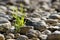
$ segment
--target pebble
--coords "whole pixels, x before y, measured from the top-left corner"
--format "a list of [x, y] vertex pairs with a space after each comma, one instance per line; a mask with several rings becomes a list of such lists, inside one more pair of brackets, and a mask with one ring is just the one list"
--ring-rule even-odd
[[0, 34], [0, 40], [5, 40], [5, 38], [3, 34]]
[[26, 35], [30, 38], [35, 38], [40, 37], [38, 36], [42, 33], [37, 30], [30, 29], [27, 34], [26, 32]]
[[31, 27], [28, 26], [20, 28], [20, 32], [21, 34], [25, 34], [31, 29], [33, 29], [33, 26], [29, 26]]
[[28, 40], [28, 37], [24, 35], [19, 35], [21, 36], [16, 39], [17, 40]]

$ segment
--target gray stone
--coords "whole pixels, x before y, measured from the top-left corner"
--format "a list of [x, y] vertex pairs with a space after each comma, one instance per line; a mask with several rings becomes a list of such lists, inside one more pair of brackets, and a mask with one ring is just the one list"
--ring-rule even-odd
[[52, 32], [50, 30], [46, 30], [42, 32], [43, 34], [50, 35]]
[[58, 20], [54, 19], [48, 19], [44, 21], [49, 25], [56, 25], [58, 22]]
[[[38, 18], [34, 18], [30, 17], [32, 18], [26, 18], [29, 20], [33, 22], [38, 22], [42, 19]], [[37, 21], [37, 19], [38, 19], [38, 20]]]
[[44, 10], [50, 10], [50, 8], [48, 4], [47, 3], [43, 3], [42, 8], [43, 6]]
[[34, 29], [33, 26], [27, 26], [25, 27], [21, 27], [20, 30], [21, 35], [22, 34], [26, 34], [30, 29]]
[[36, 29], [40, 31], [42, 31], [46, 30], [47, 25], [48, 26], [45, 22], [46, 21], [42, 20], [37, 19], [40, 21], [32, 20], [34, 19], [31, 20], [27, 19], [26, 24], [27, 25], [34, 26], [34, 29]]
[[54, 34], [60, 34], [60, 31], [57, 31], [57, 30], [52, 33]]
[[56, 14], [51, 14], [49, 17], [49, 18], [54, 19], [60, 19], [60, 15]]
[[15, 39], [16, 38], [20, 37], [20, 33], [16, 33], [15, 35]]
[[27, 34], [26, 32], [26, 35], [30, 38], [35, 38], [40, 36], [38, 35], [42, 34], [37, 30], [30, 29]]
[[48, 25], [44, 22], [46, 21], [41, 20], [43, 21], [40, 21], [36, 23], [36, 22], [33, 24], [34, 28], [40, 31], [42, 31], [46, 30], [46, 29]]
[[53, 32], [60, 29], [60, 27], [58, 26], [50, 26], [49, 28], [48, 26], [48, 31], [49, 29], [52, 33]]
[[39, 36], [42, 40], [46, 40], [48, 36], [49, 35], [42, 34]]
[[9, 32], [6, 36], [6, 39], [14, 39], [15, 38], [14, 34], [10, 33]]
[[2, 10], [0, 12], [7, 12], [7, 7], [4, 6], [0, 6], [0, 10]]
[[28, 40], [28, 37], [24, 35], [19, 35], [21, 36], [16, 39], [17, 40]]
[[60, 8], [60, 0], [57, 1], [57, 0], [54, 2], [53, 1], [53, 6], [51, 7], [54, 7], [59, 13], [60, 9], [59, 6]]
[[11, 15], [7, 15], [3, 12], [1, 12], [0, 15], [0, 17], [3, 17], [9, 20], [13, 20], [12, 19]]
[[11, 24], [6, 18], [0, 17], [0, 31], [2, 32], [6, 32], [11, 28]]
[[10, 29], [11, 28], [11, 24], [6, 18], [0, 17], [0, 27]]

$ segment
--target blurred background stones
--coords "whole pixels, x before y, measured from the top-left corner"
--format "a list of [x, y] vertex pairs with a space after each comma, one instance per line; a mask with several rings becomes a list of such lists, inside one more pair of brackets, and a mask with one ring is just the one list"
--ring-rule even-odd
[[[60, 0], [0, 0], [0, 40], [60, 40]], [[26, 23], [24, 27], [22, 27], [19, 33], [15, 33], [15, 27], [13, 25], [14, 19], [13, 21], [12, 13], [14, 12], [11, 10], [17, 7], [19, 11], [20, 10], [20, 6], [21, 8], [20, 4], [21, 2], [24, 6], [22, 7], [26, 9], [23, 10], [25, 10], [26, 18], [25, 16]], [[18, 15], [19, 17], [23, 14], [19, 14], [21, 12], [18, 12]]]

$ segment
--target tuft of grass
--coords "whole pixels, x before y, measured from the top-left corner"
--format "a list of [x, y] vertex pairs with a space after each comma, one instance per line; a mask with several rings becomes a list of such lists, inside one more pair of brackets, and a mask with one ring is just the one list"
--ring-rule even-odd
[[[23, 10], [23, 6], [24, 5], [20, 4], [21, 8], [20, 6], [20, 11], [17, 10], [19, 9], [17, 7], [11, 10], [13, 10], [13, 17], [14, 17], [16, 21], [15, 21], [14, 25], [16, 29], [16, 32], [19, 32], [21, 27], [23, 27], [25, 23], [24, 19], [25, 17], [24, 8]], [[22, 14], [24, 15], [21, 15], [21, 17], [18, 16], [18, 12], [20, 12]]]

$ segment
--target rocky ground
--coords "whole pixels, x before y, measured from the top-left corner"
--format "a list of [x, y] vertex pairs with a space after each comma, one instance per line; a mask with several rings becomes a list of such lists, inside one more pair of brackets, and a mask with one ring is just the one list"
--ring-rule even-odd
[[[0, 0], [0, 40], [60, 40], [60, 0]], [[13, 7], [18, 7], [19, 10], [20, 6], [19, 6], [21, 2], [23, 4], [25, 5], [23, 6], [26, 10], [25, 9], [26, 19], [25, 17], [26, 22], [25, 26], [21, 28], [20, 32], [19, 33], [15, 33], [14, 29], [15, 31], [15, 27], [11, 24], [13, 24], [13, 18], [11, 14], [12, 14], [12, 10], [11, 9], [15, 8]]]

